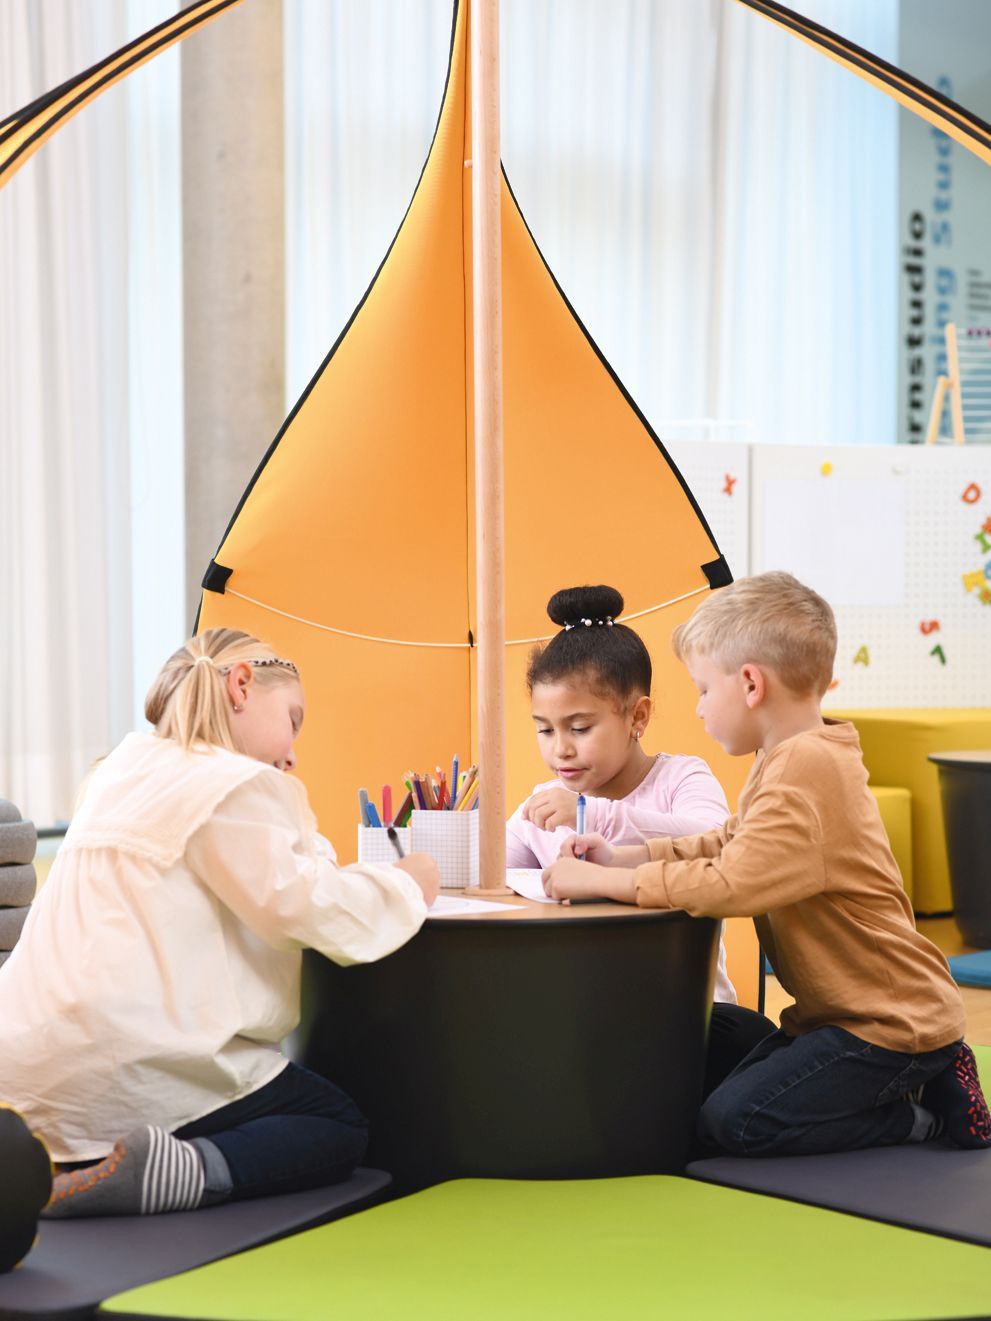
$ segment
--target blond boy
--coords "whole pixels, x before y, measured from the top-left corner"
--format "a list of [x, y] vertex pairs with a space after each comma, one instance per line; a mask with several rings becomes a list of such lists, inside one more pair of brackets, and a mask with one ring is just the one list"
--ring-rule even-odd
[[681, 839], [655, 838], [642, 845], [614, 849], [598, 835], [571, 837], [545, 876], [545, 889], [556, 898], [603, 896], [647, 907], [683, 909], [695, 915], [755, 917], [762, 945], [795, 1003], [783, 1012], [780, 1029], [760, 1043], [704, 1102], [698, 1131], [705, 1144], [740, 1155], [801, 1154], [921, 1141], [944, 1134], [958, 1146], [991, 1146], [991, 1121], [964, 1033], [963, 1004], [942, 955], [917, 929], [872, 795], [854, 726], [822, 717], [819, 704], [831, 678], [836, 645], [836, 622], [826, 601], [786, 573], [769, 573], [739, 581], [708, 598], [674, 634], [673, 645], [699, 690], [698, 712], [708, 731], [731, 755], [758, 754], [740, 798], [739, 812], [714, 831]]

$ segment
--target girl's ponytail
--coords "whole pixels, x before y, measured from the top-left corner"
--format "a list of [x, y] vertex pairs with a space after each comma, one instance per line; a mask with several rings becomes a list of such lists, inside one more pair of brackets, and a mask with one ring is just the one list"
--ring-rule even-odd
[[160, 736], [171, 738], [187, 748], [198, 742], [236, 751], [231, 725], [231, 707], [226, 680], [228, 671], [239, 662], [252, 665], [256, 683], [282, 683], [298, 678], [298, 671], [293, 663], [275, 655], [271, 647], [248, 633], [226, 628], [213, 628], [189, 640], [167, 660], [146, 696], [145, 715]]
[[526, 682], [530, 692], [537, 683], [557, 683], [588, 679], [606, 688], [624, 702], [633, 695], [650, 696], [652, 669], [649, 654], [642, 640], [634, 630], [615, 621], [625, 605], [621, 594], [613, 587], [601, 585], [565, 588], [552, 596], [547, 607], [550, 618], [562, 628], [543, 648], [535, 648], [530, 657]]

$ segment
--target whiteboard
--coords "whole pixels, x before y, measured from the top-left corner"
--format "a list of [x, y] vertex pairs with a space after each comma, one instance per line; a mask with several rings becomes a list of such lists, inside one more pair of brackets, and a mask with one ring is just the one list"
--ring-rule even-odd
[[839, 635], [835, 680], [825, 705], [835, 707], [991, 707], [991, 454], [991, 447], [836, 446], [751, 446], [750, 572], [784, 568], [822, 592], [835, 608]]
[[749, 555], [751, 487], [750, 480], [750, 446], [744, 443], [672, 440], [668, 441], [662, 438], [662, 443], [691, 490], [734, 577], [744, 576], [748, 573]]

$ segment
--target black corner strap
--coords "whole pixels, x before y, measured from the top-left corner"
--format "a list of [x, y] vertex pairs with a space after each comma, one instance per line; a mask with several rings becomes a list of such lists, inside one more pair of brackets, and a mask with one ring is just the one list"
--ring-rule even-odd
[[702, 570], [706, 576], [710, 588], [714, 589], [730, 585], [733, 581], [733, 576], [726, 561], [724, 556], [720, 555], [718, 559], [701, 565]]
[[218, 564], [215, 560], [211, 560], [207, 570], [203, 577], [201, 585], [203, 589], [221, 594], [225, 592], [226, 585], [233, 571], [232, 569]]

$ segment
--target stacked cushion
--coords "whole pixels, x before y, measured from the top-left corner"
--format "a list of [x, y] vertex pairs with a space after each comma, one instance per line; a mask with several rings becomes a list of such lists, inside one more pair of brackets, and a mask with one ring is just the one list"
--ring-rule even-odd
[[22, 820], [19, 811], [13, 803], [0, 798], [0, 965], [5, 962], [19, 937], [36, 890], [36, 875], [33, 863], [37, 842], [37, 832], [32, 822]]

